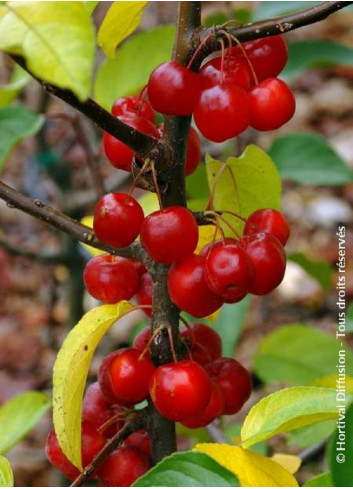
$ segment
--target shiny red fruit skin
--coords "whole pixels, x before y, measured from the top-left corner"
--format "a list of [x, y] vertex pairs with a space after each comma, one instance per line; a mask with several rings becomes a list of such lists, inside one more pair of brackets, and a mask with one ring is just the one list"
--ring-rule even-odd
[[180, 260], [193, 253], [197, 245], [198, 239], [198, 228], [196, 220], [193, 215], [188, 209], [178, 206], [172, 206], [162, 210], [154, 212], [145, 218], [141, 227], [140, 235], [141, 243], [148, 253], [155, 261], [165, 264], [170, 264]]
[[181, 335], [183, 339], [188, 339], [190, 351], [192, 359], [203, 366], [220, 357], [222, 352], [222, 340], [218, 333], [211, 327], [205, 324], [196, 322], [190, 324], [188, 328], [181, 331]]
[[254, 277], [254, 268], [252, 262], [243, 249], [236, 244], [225, 244], [213, 248], [207, 256], [205, 264], [205, 276], [207, 284], [214, 293], [221, 296], [224, 301], [230, 303], [235, 303], [242, 299], [248, 292]]
[[150, 469], [150, 462], [146, 454], [140, 450], [132, 446], [120, 447], [112, 453], [102, 465], [99, 473], [100, 475], [99, 479], [100, 485], [110, 487], [129, 487], [140, 477]]
[[[53, 466], [65, 475], [68, 479], [73, 480], [81, 473], [67, 458], [63, 453], [59, 445], [54, 429], [53, 428], [49, 433], [46, 443], [46, 454], [49, 461]], [[102, 449], [106, 442], [106, 439], [98, 433], [89, 421], [82, 421], [82, 428], [81, 438], [82, 442], [82, 463], [83, 467], [86, 467], [97, 453]]]
[[[104, 132], [103, 139], [103, 145], [104, 151], [110, 163], [118, 169], [131, 172], [131, 166], [134, 153], [133, 150], [123, 143], [109, 134]], [[155, 126], [148, 120], [137, 116], [126, 116], [119, 116], [119, 119], [126, 124], [143, 133], [159, 138], [158, 132]]]
[[150, 456], [151, 450], [150, 442], [150, 438], [148, 433], [146, 430], [142, 429], [128, 436], [125, 440], [125, 446], [132, 446], [140, 450], [148, 456]]
[[197, 416], [188, 419], [183, 421], [182, 424], [187, 427], [191, 429], [195, 429], [206, 426], [212, 422], [217, 417], [222, 414], [224, 407], [224, 402], [225, 404], [223, 393], [221, 389], [216, 382], [212, 380], [212, 392], [210, 400], [208, 404], [204, 410]]
[[[83, 400], [82, 419], [90, 422], [94, 427], [97, 430], [115, 415], [115, 411], [103, 395], [98, 382], [95, 382], [89, 386], [86, 392]], [[124, 422], [119, 422], [118, 426], [114, 423], [106, 428], [103, 433], [104, 436], [108, 438], [114, 435], [122, 426]]]
[[111, 255], [100, 255], [91, 259], [86, 265], [84, 271], [84, 282], [87, 290], [93, 297], [102, 302], [108, 304], [114, 304], [122, 300], [129, 300], [136, 293], [138, 286], [138, 278], [136, 270], [133, 264], [127, 259]]
[[179, 362], [166, 364], [157, 368], [150, 380], [150, 395], [157, 410], [166, 418], [173, 421], [181, 421], [188, 418], [196, 416], [206, 407], [211, 397], [212, 388], [210, 378], [204, 369], [194, 361], [184, 360]]
[[252, 384], [251, 377], [248, 371], [238, 362], [235, 359], [222, 357], [216, 360], [207, 366], [206, 369], [212, 379], [218, 384], [222, 391], [224, 398], [224, 405], [222, 414], [234, 414], [238, 412], [249, 398], [252, 390]]
[[265, 208], [266, 209], [260, 209], [251, 214], [247, 219], [244, 229], [243, 234], [247, 235], [261, 232], [265, 232], [273, 235], [281, 242], [284, 247], [287, 242], [290, 234], [290, 228], [284, 216], [277, 210]]
[[208, 287], [204, 278], [205, 258], [194, 254], [179, 262], [172, 265], [169, 270], [168, 275], [168, 290], [172, 301], [182, 310], [187, 312], [197, 318], [208, 316], [220, 308], [223, 303], [222, 299], [211, 291]]
[[294, 115], [296, 105], [294, 95], [288, 86], [281, 80], [277, 78], [268, 78], [250, 90], [249, 95], [251, 115], [251, 126], [258, 130], [264, 131], [277, 129], [290, 120]]
[[221, 56], [214, 58], [209, 61], [201, 68], [199, 73], [201, 76], [204, 89], [209, 88], [222, 83], [231, 84], [243, 89], [246, 90], [254, 83], [254, 80], [249, 65], [245, 58], [241, 56], [228, 55], [228, 50], [223, 60], [223, 79], [222, 76], [222, 58]]
[[144, 219], [144, 213], [140, 204], [132, 197], [124, 193], [109, 193], [102, 197], [98, 202], [95, 208], [93, 226], [96, 237], [104, 243], [119, 248], [123, 248], [131, 244], [137, 237]]
[[282, 245], [277, 238], [270, 234], [266, 233], [257, 233], [248, 235], [243, 237], [239, 244], [246, 252], [254, 265], [255, 275], [254, 280], [251, 285], [249, 292], [255, 295], [264, 295], [275, 289], [282, 281], [284, 276], [286, 265], [286, 257], [284, 249]]
[[[201, 160], [201, 143], [200, 138], [196, 130], [192, 127], [190, 127], [187, 143], [186, 153], [185, 160], [185, 175], [188, 176], [192, 174], [197, 168]], [[164, 124], [157, 126], [161, 137], [163, 134]]]
[[240, 134], [250, 125], [250, 104], [247, 92], [233, 85], [224, 83], [205, 90], [201, 94], [194, 108], [194, 119], [197, 127], [204, 137], [214, 142], [223, 142]]
[[192, 72], [184, 66], [175, 61], [170, 61], [162, 64], [155, 69], [150, 76], [148, 83], [148, 97], [153, 108], [157, 111], [163, 114], [182, 116], [186, 116], [192, 113], [197, 98], [199, 94], [200, 86], [199, 75]]
[[208, 257], [207, 256], [210, 251], [217, 247], [221, 246], [225, 244], [229, 244], [236, 245], [238, 241], [238, 240], [229, 237], [225, 237], [224, 239], [209, 243], [203, 247], [200, 251], [200, 256]]
[[[245, 50], [248, 57], [253, 66], [259, 82], [271, 77], [275, 77], [279, 75], [283, 69], [288, 59], [288, 49], [285, 39], [281, 35], [277, 35], [243, 43], [242, 46]], [[244, 56], [242, 50], [238, 47], [232, 49], [232, 55]]]
[[148, 101], [138, 96], [133, 95], [128, 97], [118, 98], [113, 105], [111, 111], [113, 115], [118, 116], [137, 116], [148, 120], [154, 125], [156, 121], [156, 114], [151, 105]]
[[101, 389], [103, 393], [108, 399], [115, 398], [117, 402], [121, 401], [131, 403], [136, 403], [145, 399], [148, 394], [150, 378], [156, 369], [149, 357], [145, 355], [141, 358], [141, 351], [133, 348], [124, 348], [116, 351], [105, 357], [100, 366], [98, 374], [98, 378]]
[[144, 328], [135, 336], [132, 347], [142, 352], [146, 347], [151, 337], [151, 328], [148, 326]]
[[[147, 272], [140, 278], [136, 296], [138, 304], [144, 306], [148, 305], [152, 306], [153, 294], [153, 287], [151, 275]], [[150, 318], [152, 314], [152, 308], [144, 308], [143, 310], [145, 314]]]

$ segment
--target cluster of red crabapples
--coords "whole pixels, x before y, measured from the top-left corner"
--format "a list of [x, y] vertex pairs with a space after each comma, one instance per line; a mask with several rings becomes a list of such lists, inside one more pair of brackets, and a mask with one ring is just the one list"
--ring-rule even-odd
[[284, 38], [279, 35], [247, 42], [235, 47], [230, 47], [222, 52], [222, 56], [215, 57], [204, 64], [197, 74], [175, 61], [165, 62], [152, 72], [147, 86], [149, 99], [154, 109], [163, 114], [182, 116], [193, 114], [196, 126], [207, 139], [214, 142], [221, 142], [239, 135], [249, 126], [262, 131], [277, 129], [293, 117], [295, 109], [295, 99], [289, 87], [277, 77], [284, 67], [288, 58], [288, 51]]
[[[205, 324], [193, 323], [181, 331], [181, 339], [187, 347], [189, 354], [192, 358], [166, 364], [156, 368], [150, 359], [149, 346], [151, 339], [150, 328], [146, 327], [135, 338], [132, 348], [122, 348], [110, 354], [102, 360], [98, 374], [98, 381], [90, 385], [83, 399], [82, 424], [82, 463], [85, 468], [104, 446], [110, 438], [123, 428], [125, 420], [137, 404], [145, 400], [150, 396], [157, 410], [165, 417], [193, 429], [206, 426], [219, 416], [238, 412], [250, 396], [252, 387], [250, 374], [240, 363], [231, 358], [221, 357], [222, 346], [220, 337], [217, 332]], [[125, 487], [130, 486], [150, 468], [150, 440], [148, 432], [143, 428], [127, 436], [122, 445], [114, 451], [92, 475], [102, 486]], [[55, 433], [52, 429], [47, 439], [46, 450], [49, 461], [68, 478], [73, 480], [79, 476], [79, 470], [69, 462], [61, 450]]]

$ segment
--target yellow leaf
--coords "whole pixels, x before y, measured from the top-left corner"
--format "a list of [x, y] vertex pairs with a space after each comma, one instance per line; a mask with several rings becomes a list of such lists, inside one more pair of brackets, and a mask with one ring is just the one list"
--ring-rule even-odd
[[[80, 245], [84, 247], [92, 256], [96, 256], [106, 253], [103, 251], [88, 245], [84, 243], [80, 243]], [[90, 227], [92, 230], [93, 228], [93, 216], [87, 216], [83, 218], [82, 218], [80, 222], [84, 225]]]
[[[324, 387], [334, 389], [336, 389], [337, 385], [337, 380], [338, 378], [336, 374], [331, 374], [319, 378], [312, 382], [312, 385], [319, 387]], [[353, 394], [353, 377], [346, 375], [345, 378], [345, 391], [350, 394]]]
[[199, 226], [199, 238], [195, 253], [200, 253], [201, 249], [206, 245], [212, 242], [215, 240], [221, 239], [221, 234], [219, 230], [218, 229], [216, 234], [216, 227], [212, 225], [206, 225], [204, 226]]
[[115, 48], [134, 31], [140, 23], [143, 10], [148, 2], [146, 1], [116, 1], [110, 8], [103, 21], [98, 32], [98, 43], [102, 48], [105, 54], [109, 58], [115, 58]]
[[53, 375], [53, 418], [55, 431], [62, 450], [68, 459], [78, 468], [82, 470], [81, 451], [81, 416], [82, 400], [88, 372], [91, 360], [98, 344], [111, 325], [132, 309], [132, 305], [125, 300], [115, 305], [105, 305], [94, 308], [84, 315], [77, 325], [69, 332], [56, 358]]
[[298, 487], [298, 484], [294, 477], [285, 469], [281, 465], [270, 459], [250, 450], [223, 444], [202, 443], [195, 446], [194, 450], [206, 454], [237, 476], [242, 487]]
[[294, 474], [298, 471], [300, 467], [302, 462], [300, 458], [298, 456], [279, 453], [272, 455], [271, 459], [279, 464], [285, 468], [289, 473]]

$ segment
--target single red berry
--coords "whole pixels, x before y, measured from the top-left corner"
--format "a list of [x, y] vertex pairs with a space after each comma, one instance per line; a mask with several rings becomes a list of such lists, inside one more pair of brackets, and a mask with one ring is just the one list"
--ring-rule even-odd
[[[65, 475], [68, 479], [73, 480], [80, 474], [80, 471], [69, 461], [60, 448], [57, 437], [53, 428], [49, 433], [46, 443], [46, 454], [49, 461], [54, 467]], [[102, 449], [106, 442], [106, 439], [98, 433], [89, 421], [83, 421], [82, 424], [81, 438], [82, 448], [82, 464], [84, 468], [90, 463], [95, 455]]]
[[209, 140], [215, 142], [223, 142], [238, 135], [244, 131], [250, 123], [250, 107], [248, 93], [234, 85], [224, 83], [202, 91], [200, 96], [195, 106], [194, 113], [194, 117], [195, 123], [200, 132]]
[[295, 110], [295, 99], [293, 94], [289, 87], [281, 80], [277, 78], [268, 78], [250, 90], [249, 94], [251, 117], [251, 126], [258, 130], [264, 131], [277, 129], [287, 122], [293, 117]]
[[102, 465], [99, 472], [100, 477], [99, 478], [100, 485], [110, 487], [129, 487], [140, 477], [150, 469], [150, 461], [146, 454], [140, 450], [132, 446], [126, 446], [117, 449], [112, 453]]
[[252, 386], [251, 377], [248, 371], [238, 362], [235, 359], [222, 357], [207, 365], [206, 369], [212, 379], [218, 384], [222, 391], [224, 399], [224, 406], [222, 414], [234, 414], [238, 412], [249, 398], [252, 390]]
[[136, 270], [133, 264], [127, 259], [121, 257], [109, 255], [100, 255], [91, 259], [86, 265], [84, 272], [84, 283], [90, 295], [104, 303], [110, 304], [114, 304], [123, 300], [129, 300], [136, 293], [138, 286], [138, 278]]
[[214, 329], [207, 325], [202, 323], [195, 323], [190, 323], [189, 327], [182, 330], [181, 335], [183, 339], [188, 339], [189, 342], [191, 355], [193, 360], [202, 365], [205, 365], [220, 357], [222, 352], [222, 341], [220, 336]]
[[104, 395], [109, 399], [131, 403], [136, 403], [142, 401], [147, 397], [149, 388], [149, 381], [155, 369], [153, 364], [149, 357], [145, 355], [141, 359], [141, 351], [133, 348], [124, 348], [116, 351], [105, 357], [100, 366], [98, 374], [98, 378], [101, 389]]
[[[245, 51], [255, 71], [259, 82], [266, 79], [266, 78], [278, 76], [283, 69], [288, 59], [288, 48], [285, 40], [281, 35], [277, 35], [243, 43], [242, 47]], [[243, 51], [238, 47], [232, 49], [232, 55], [243, 56]]]
[[284, 249], [282, 245], [277, 238], [270, 234], [266, 233], [257, 233], [244, 236], [239, 244], [245, 251], [248, 255], [254, 266], [255, 276], [250, 288], [249, 292], [255, 295], [264, 295], [275, 289], [282, 281], [284, 276], [286, 265], [286, 257]]
[[151, 328], [148, 326], [144, 328], [135, 336], [132, 347], [140, 351], [144, 351], [151, 337]]
[[138, 276], [140, 279], [146, 272], [147, 274], [147, 270], [144, 264], [141, 262], [135, 259], [128, 259], [131, 261], [135, 268]]
[[194, 254], [179, 262], [175, 263], [170, 267], [168, 275], [168, 289], [171, 299], [179, 308], [196, 317], [204, 317], [211, 314], [221, 307], [223, 303], [222, 299], [211, 291], [208, 287], [204, 278], [205, 258]]
[[157, 410], [166, 418], [175, 421], [181, 421], [188, 418], [196, 416], [207, 406], [211, 396], [211, 384], [209, 376], [206, 372], [200, 365], [193, 361], [188, 360], [184, 360], [179, 362], [166, 364], [161, 366], [156, 369], [150, 381], [150, 394]]
[[229, 244], [236, 245], [238, 241], [236, 239], [229, 237], [225, 237], [224, 239], [209, 243], [206, 245], [201, 249], [199, 254], [202, 256], [207, 257], [210, 251], [217, 247], [227, 244]]
[[94, 216], [93, 226], [95, 234], [99, 240], [106, 244], [119, 248], [123, 248], [129, 245], [135, 240], [139, 233], [144, 217], [144, 213], [140, 204], [132, 197], [124, 193], [109, 193], [102, 197], [98, 202], [95, 209]]
[[151, 257], [159, 263], [168, 264], [178, 261], [193, 253], [197, 245], [198, 239], [198, 228], [196, 220], [193, 215], [188, 209], [178, 206], [172, 206], [165, 209], [154, 212], [146, 217], [141, 227], [140, 235], [141, 243]]
[[206, 426], [212, 422], [217, 417], [222, 414], [224, 407], [224, 398], [222, 390], [216, 382], [212, 380], [212, 391], [210, 400], [208, 404], [204, 410], [197, 416], [188, 419], [183, 421], [182, 424], [191, 429], [195, 429]]
[[[200, 138], [196, 130], [192, 127], [190, 127], [187, 143], [186, 153], [185, 160], [185, 175], [188, 176], [192, 174], [198, 167], [201, 160], [201, 143]], [[164, 124], [161, 124], [158, 128], [161, 137], [163, 133]]]
[[[96, 430], [98, 430], [111, 419], [114, 417], [117, 411], [108, 402], [102, 393], [98, 382], [95, 382], [89, 386], [86, 392], [83, 400], [82, 419], [90, 422]], [[112, 436], [123, 426], [123, 422], [119, 420], [118, 427], [116, 423], [109, 424], [102, 434], [108, 438]]]
[[202, 66], [199, 73], [201, 76], [204, 89], [209, 88], [224, 83], [234, 85], [245, 90], [247, 90], [254, 82], [248, 61], [243, 57], [226, 53], [223, 62], [223, 75], [222, 72], [222, 56], [217, 57], [212, 59]]
[[132, 446], [140, 450], [146, 454], [148, 456], [150, 456], [151, 449], [150, 442], [150, 438], [148, 433], [146, 430], [142, 429], [128, 436], [125, 440], [125, 446]]
[[148, 100], [142, 98], [138, 96], [133, 95], [128, 97], [118, 98], [113, 105], [111, 111], [113, 115], [118, 116], [123, 116], [125, 115], [135, 117], [133, 116], [137, 116], [148, 120], [155, 125], [156, 119], [156, 114]]
[[236, 244], [227, 244], [214, 247], [207, 256], [205, 264], [205, 276], [207, 284], [214, 293], [222, 297], [225, 302], [232, 303], [239, 302], [248, 292], [254, 277], [254, 268], [252, 262], [243, 249]]
[[186, 116], [192, 113], [197, 98], [200, 90], [200, 86], [199, 75], [191, 71], [184, 66], [175, 61], [170, 61], [162, 64], [155, 69], [150, 76], [148, 83], [148, 96], [152, 106], [157, 111], [163, 114], [167, 114], [181, 116]]
[[[108, 133], [104, 133], [103, 138], [103, 143], [104, 151], [110, 163], [118, 169], [131, 172], [131, 166], [134, 153], [132, 149]], [[126, 116], [119, 116], [119, 119], [126, 124], [139, 131], [152, 136], [159, 138], [159, 133], [155, 126], [148, 120], [141, 117], [124, 115]]]
[[247, 220], [244, 230], [244, 235], [248, 235], [261, 232], [265, 232], [273, 235], [281, 242], [284, 247], [290, 235], [290, 228], [285, 218], [279, 211], [272, 209], [259, 209], [250, 215]]
[[[152, 278], [149, 273], [146, 273], [140, 278], [136, 296], [137, 297], [137, 301], [139, 305], [148, 306], [152, 306], [153, 292], [153, 287]], [[144, 308], [143, 310], [145, 314], [150, 318], [152, 314], [152, 308]]]

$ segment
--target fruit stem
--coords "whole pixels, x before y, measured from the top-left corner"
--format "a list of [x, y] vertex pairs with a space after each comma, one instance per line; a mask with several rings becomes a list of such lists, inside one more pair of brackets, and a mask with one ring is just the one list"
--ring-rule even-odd
[[215, 27], [212, 32], [199, 44], [192, 57], [187, 65], [187, 69], [191, 69], [191, 67], [194, 61], [197, 57], [200, 52], [207, 43], [215, 34]]
[[219, 32], [223, 34], [228, 38], [228, 43], [229, 41], [231, 47], [232, 43], [232, 40], [237, 44], [246, 60], [248, 64], [251, 71], [255, 86], [259, 84], [258, 79], [254, 68], [253, 65], [240, 41], [233, 35], [224, 30], [223, 30]]

